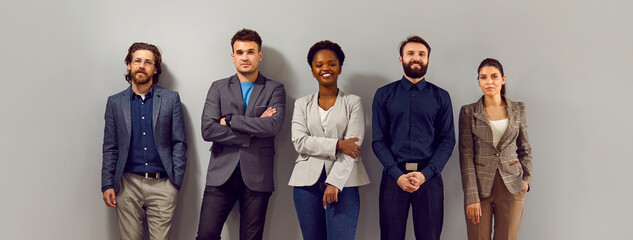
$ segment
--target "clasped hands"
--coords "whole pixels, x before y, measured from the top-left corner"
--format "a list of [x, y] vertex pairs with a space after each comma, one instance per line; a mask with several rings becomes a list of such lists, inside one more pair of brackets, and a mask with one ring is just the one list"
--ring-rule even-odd
[[424, 175], [420, 172], [416, 171], [412, 172], [410, 172], [406, 174], [401, 175], [397, 180], [397, 183], [400, 188], [405, 191], [411, 193], [418, 190], [421, 185], [425, 183], [426, 179]]

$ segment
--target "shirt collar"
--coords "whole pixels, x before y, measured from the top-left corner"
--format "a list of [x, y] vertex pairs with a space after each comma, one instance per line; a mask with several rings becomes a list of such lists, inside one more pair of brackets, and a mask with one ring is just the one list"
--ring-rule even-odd
[[426, 85], [426, 79], [425, 77], [421, 80], [415, 84], [414, 84], [410, 81], [404, 76], [403, 76], [401, 80], [400, 79], [401, 84], [406, 90], [410, 90], [411, 88], [415, 86], [420, 91], [422, 91]]
[[[138, 96], [139, 99], [141, 99], [140, 95], [135, 93], [131, 87], [130, 88], [130, 96], [131, 100], [133, 100]], [[145, 98], [147, 99], [152, 97], [154, 88], [154, 86], [152, 85], [148, 93], [145, 94]]]

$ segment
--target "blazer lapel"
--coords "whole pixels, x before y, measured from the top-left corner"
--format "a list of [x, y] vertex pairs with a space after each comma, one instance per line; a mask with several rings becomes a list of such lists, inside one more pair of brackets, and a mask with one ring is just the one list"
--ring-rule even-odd
[[480, 121], [481, 121], [487, 125], [488, 126], [490, 126], [490, 123], [487, 117], [483, 108], [483, 97], [476, 102], [474, 109], [473, 116]]
[[229, 88], [235, 98], [235, 101], [239, 110], [239, 114], [244, 113], [243, 104], [243, 100], [242, 95], [240, 82], [237, 76], [238, 75], [233, 75], [230, 81], [229, 82]]
[[344, 130], [335, 125], [339, 123], [347, 122], [348, 115], [342, 99], [344, 94], [342, 90], [339, 89], [334, 105], [330, 109], [331, 112], [329, 117], [331, 121], [328, 122], [332, 124], [327, 126], [330, 131], [325, 133], [326, 136], [342, 136], [342, 134], [339, 134], [339, 131]]
[[507, 144], [504, 144], [511, 136], [514, 131], [516, 127], [518, 130], [518, 126], [515, 122], [519, 119], [519, 109], [514, 106], [514, 102], [511, 101], [507, 98], [505, 98], [506, 104], [506, 108], [508, 116], [508, 125], [497, 146], [500, 150], [502, 146]]
[[120, 104], [122, 107], [123, 113], [128, 135], [129, 136], [131, 137], [131, 90], [131, 85], [125, 92], [124, 90], [123, 96], [120, 100]]
[[473, 117], [475, 118], [472, 126], [472, 130], [473, 134], [480, 138], [483, 142], [490, 143], [490, 145], [493, 145], [493, 139], [491, 126], [484, 109], [483, 108], [483, 95], [476, 103], [473, 110]]
[[250, 116], [253, 111], [257, 106], [255, 106], [255, 103], [258, 97], [262, 91], [265, 84], [265, 78], [260, 74], [259, 73], [257, 80], [256, 80], [250, 95], [246, 111], [245, 116]]
[[321, 118], [319, 112], [318, 97], [318, 93], [317, 93], [312, 96], [312, 100], [308, 105], [306, 110], [307, 122], [308, 128], [313, 135], [319, 137], [325, 137], [324, 131], [322, 127]]
[[155, 133], [156, 131], [156, 129], [155, 129], [157, 121], [159, 114], [161, 103], [161, 89], [157, 87], [154, 87], [154, 90], [152, 98], [153, 98], [153, 109], [152, 128]]

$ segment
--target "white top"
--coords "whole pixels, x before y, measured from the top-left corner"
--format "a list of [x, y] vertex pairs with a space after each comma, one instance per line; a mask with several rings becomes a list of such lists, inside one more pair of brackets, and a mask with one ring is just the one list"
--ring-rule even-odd
[[500, 120], [490, 121], [489, 120], [491, 128], [493, 136], [493, 143], [495, 147], [497, 146], [502, 136], [505, 132], [507, 128], [509, 120], [508, 121], [508, 118]]
[[327, 131], [327, 125], [330, 115], [332, 111], [333, 107], [330, 107], [327, 111], [322, 109], [319, 105], [318, 110], [319, 108], [319, 116], [320, 114], [322, 128], [324, 133]]

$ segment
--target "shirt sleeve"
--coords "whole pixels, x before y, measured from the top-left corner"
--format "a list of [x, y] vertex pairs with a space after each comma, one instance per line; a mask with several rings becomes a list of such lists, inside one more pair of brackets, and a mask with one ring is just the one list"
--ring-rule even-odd
[[426, 167], [421, 170], [427, 180], [439, 175], [445, 166], [452, 153], [455, 143], [454, 125], [451, 100], [448, 92], [442, 92], [440, 100], [441, 102], [441, 107], [435, 121], [435, 142], [438, 142], [437, 147], [434, 152]]
[[388, 113], [385, 106], [386, 97], [384, 88], [379, 88], [375, 93], [372, 105], [372, 146], [374, 153], [382, 164], [385, 172], [387, 172], [395, 181], [404, 173], [397, 167], [397, 163], [392, 152], [390, 147], [392, 143], [390, 138]]
[[474, 137], [471, 125], [472, 113], [468, 110], [467, 106], [463, 106], [460, 111], [459, 118], [459, 155], [462, 184], [464, 195], [464, 202], [466, 206], [471, 204], [480, 202], [479, 193], [474, 162]]
[[532, 150], [528, 140], [527, 129], [527, 123], [525, 106], [523, 102], [519, 102], [520, 110], [520, 121], [519, 132], [516, 143], [517, 147], [517, 155], [523, 169], [523, 175], [522, 179], [528, 182], [528, 191], [530, 187], [532, 179]]

